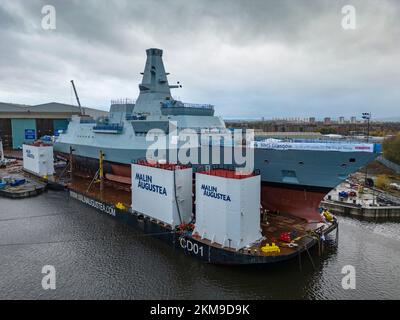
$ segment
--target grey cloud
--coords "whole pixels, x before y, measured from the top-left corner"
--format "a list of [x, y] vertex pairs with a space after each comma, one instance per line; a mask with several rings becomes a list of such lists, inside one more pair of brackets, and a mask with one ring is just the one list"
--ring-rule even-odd
[[[388, 116], [398, 111], [399, 94], [396, 86], [400, 79], [399, 70], [400, 3], [395, 0], [372, 1], [358, 0], [350, 1], [357, 9], [358, 29], [345, 32], [341, 27], [341, 7], [349, 2], [340, 0], [268, 1], [212, 0], [194, 1], [119, 0], [113, 1], [85, 0], [59, 0], [25, 1], [0, 2], [0, 100], [11, 100], [23, 103], [41, 103], [46, 99], [70, 102], [69, 79], [76, 79], [86, 105], [108, 108], [108, 99], [120, 96], [135, 97], [145, 59], [144, 50], [149, 47], [160, 47], [164, 49], [167, 70], [171, 72], [171, 81], [182, 80], [185, 88], [176, 94], [183, 99], [215, 103], [219, 113], [225, 116], [240, 116], [259, 117], [264, 116], [351, 115], [367, 108]], [[40, 28], [41, 8], [47, 4], [55, 5], [57, 13], [57, 30], [45, 31]]]

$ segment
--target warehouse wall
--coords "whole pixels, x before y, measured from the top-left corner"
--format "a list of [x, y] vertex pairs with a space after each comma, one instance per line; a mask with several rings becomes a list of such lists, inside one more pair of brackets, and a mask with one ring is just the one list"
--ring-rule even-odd
[[54, 119], [54, 131], [59, 130], [66, 130], [68, 126], [69, 120], [67, 119]]
[[34, 138], [33, 140], [29, 140], [25, 139], [25, 130], [29, 129], [35, 131], [35, 139], [37, 134], [36, 127], [36, 123], [35, 119], [11, 119], [12, 133], [12, 145], [13, 149], [17, 149], [22, 148], [22, 144], [26, 141], [27, 142], [33, 142]]
[[36, 119], [36, 126], [37, 130], [36, 135], [37, 133], [37, 138], [39, 138], [45, 135], [50, 135], [50, 136], [54, 135], [54, 123], [52, 119]]
[[11, 124], [11, 120], [9, 119], [0, 119], [0, 136], [2, 140], [4, 149], [8, 149], [12, 147], [12, 137]]
[[69, 119], [28, 119], [0, 119], [0, 136], [2, 139], [4, 148], [11, 148], [16, 149], [21, 148], [24, 142], [33, 142], [33, 139], [25, 139], [25, 130], [28, 129], [35, 130], [35, 139], [39, 138], [44, 135], [54, 135], [56, 130], [66, 130], [68, 126]]

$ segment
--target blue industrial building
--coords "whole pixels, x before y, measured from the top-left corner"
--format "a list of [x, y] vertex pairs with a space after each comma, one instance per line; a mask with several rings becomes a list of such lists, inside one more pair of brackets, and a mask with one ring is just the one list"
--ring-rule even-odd
[[[0, 137], [3, 142], [4, 149], [19, 149], [24, 142], [31, 142], [40, 137], [47, 135], [53, 135], [60, 130], [65, 130], [72, 115], [76, 115], [80, 113], [79, 107], [71, 105], [53, 102], [34, 106], [0, 102]], [[107, 115], [107, 112], [100, 110], [89, 108], [84, 108], [85, 114], [92, 116], [95, 118]]]

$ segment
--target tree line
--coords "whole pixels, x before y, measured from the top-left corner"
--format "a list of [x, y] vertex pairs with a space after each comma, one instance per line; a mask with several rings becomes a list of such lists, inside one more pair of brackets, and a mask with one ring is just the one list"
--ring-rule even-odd
[[396, 136], [388, 138], [384, 140], [382, 146], [384, 157], [389, 160], [395, 163], [400, 164], [400, 134], [399, 132]]

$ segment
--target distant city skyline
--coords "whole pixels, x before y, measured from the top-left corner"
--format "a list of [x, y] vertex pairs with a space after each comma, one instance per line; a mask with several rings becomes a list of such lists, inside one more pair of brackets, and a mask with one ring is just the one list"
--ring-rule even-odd
[[[217, 114], [224, 118], [251, 119], [284, 117], [349, 118], [355, 115], [359, 120], [362, 112], [371, 112], [374, 120], [400, 119], [400, 44], [398, 40], [400, 29], [400, 3], [395, 0], [351, 0], [357, 18], [353, 30], [342, 27], [345, 15], [342, 11], [347, 2], [326, 0], [276, 1], [207, 0], [192, 2], [180, 0], [166, 1], [137, 0], [93, 1], [2, 0], [0, 4], [0, 35], [3, 45], [0, 54], [0, 101], [32, 105], [52, 101], [76, 104], [69, 80], [74, 79], [82, 104], [88, 107], [108, 110], [111, 99], [136, 98], [146, 57], [145, 50], [151, 47], [164, 49], [164, 61], [171, 85], [180, 80], [184, 88], [173, 90], [173, 96], [188, 102], [209, 103], [215, 105]], [[42, 23], [47, 11], [42, 9], [47, 5], [54, 6], [56, 20], [55, 29], [45, 30]]]
[[[319, 122], [323, 122], [326, 117], [286, 117], [288, 118], [282, 117], [274, 117], [270, 118], [264, 117], [255, 118], [235, 117], [224, 117], [225, 120], [231, 120], [258, 121], [296, 121], [297, 118], [300, 121], [307, 122], [311, 122], [309, 118], [315, 118], [315, 121]], [[389, 117], [387, 118], [371, 118], [372, 122], [376, 121], [393, 122], [400, 122], [400, 117]], [[334, 122], [340, 122], [340, 117], [328, 117]], [[347, 117], [349, 118], [344, 117], [344, 123], [348, 123], [352, 122], [352, 117]], [[365, 122], [360, 116], [355, 119], [358, 122]]]

